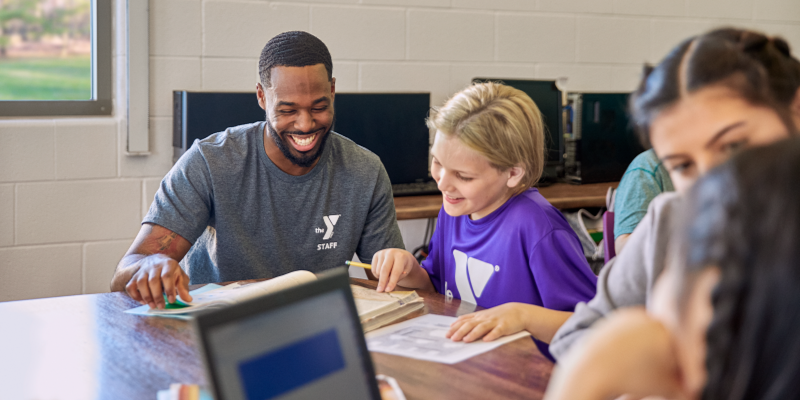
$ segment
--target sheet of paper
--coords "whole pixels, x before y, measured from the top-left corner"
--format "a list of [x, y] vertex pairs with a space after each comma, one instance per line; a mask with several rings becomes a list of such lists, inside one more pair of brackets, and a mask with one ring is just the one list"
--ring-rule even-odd
[[368, 350], [446, 364], [454, 364], [496, 348], [504, 344], [529, 335], [529, 333], [525, 331], [489, 342], [480, 341], [469, 343], [455, 342], [445, 337], [449, 327], [457, 318], [446, 316], [427, 314], [426, 315], [373, 331], [366, 335]]
[[[223, 287], [216, 284], [208, 284], [200, 288], [189, 292], [195, 301], [198, 295], [199, 296], [206, 292]], [[148, 305], [144, 305], [124, 311], [127, 313], [137, 315], [143, 315], [150, 316], [155, 315], [149, 311], [150, 309]], [[180, 319], [191, 319], [191, 317], [187, 315], [183, 314], [164, 314], [158, 316], [162, 316]]]

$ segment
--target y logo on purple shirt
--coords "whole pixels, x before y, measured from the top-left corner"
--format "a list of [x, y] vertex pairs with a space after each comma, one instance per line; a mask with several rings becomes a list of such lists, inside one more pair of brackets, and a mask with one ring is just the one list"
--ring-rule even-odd
[[499, 272], [499, 266], [494, 266], [490, 263], [474, 258], [470, 257], [465, 253], [454, 249], [453, 254], [456, 266], [455, 277], [456, 286], [460, 294], [461, 300], [477, 304], [476, 297], [480, 298], [494, 272]]

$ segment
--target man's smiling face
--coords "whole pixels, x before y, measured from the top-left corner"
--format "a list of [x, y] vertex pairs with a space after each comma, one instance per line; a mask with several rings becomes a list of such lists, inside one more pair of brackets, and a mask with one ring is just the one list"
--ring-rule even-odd
[[[265, 139], [265, 147], [270, 158], [282, 169], [291, 174], [308, 172], [316, 163], [323, 150], [325, 142], [332, 126], [334, 113], [333, 102], [335, 91], [335, 79], [329, 80], [324, 65], [319, 64], [311, 66], [297, 67], [278, 66], [271, 70], [271, 86], [265, 89], [260, 83], [257, 88], [259, 103], [267, 113], [267, 132], [271, 139]], [[280, 153], [285, 160], [275, 159]]]

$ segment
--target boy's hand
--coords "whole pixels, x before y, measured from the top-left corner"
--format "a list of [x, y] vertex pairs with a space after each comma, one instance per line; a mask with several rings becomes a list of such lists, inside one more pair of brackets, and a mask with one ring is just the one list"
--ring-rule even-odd
[[454, 341], [472, 342], [483, 337], [483, 341], [492, 341], [501, 337], [519, 332], [525, 329], [525, 318], [524, 305], [519, 303], [507, 303], [492, 308], [460, 316], [451, 326], [446, 336]]
[[398, 282], [409, 275], [414, 269], [420, 267], [414, 256], [409, 252], [405, 250], [392, 248], [393, 249], [385, 249], [377, 252], [373, 257], [371, 265], [372, 267], [371, 272], [379, 279], [376, 291], [381, 292], [385, 291], [388, 292], [393, 291]]

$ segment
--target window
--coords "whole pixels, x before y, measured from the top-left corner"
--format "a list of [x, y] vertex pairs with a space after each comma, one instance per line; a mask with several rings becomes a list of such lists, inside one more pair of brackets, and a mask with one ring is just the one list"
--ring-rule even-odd
[[110, 115], [112, 110], [111, 0], [0, 0], [0, 116]]

